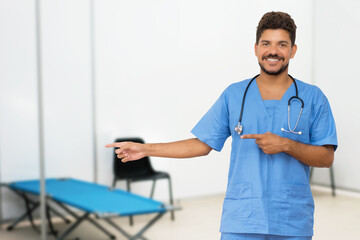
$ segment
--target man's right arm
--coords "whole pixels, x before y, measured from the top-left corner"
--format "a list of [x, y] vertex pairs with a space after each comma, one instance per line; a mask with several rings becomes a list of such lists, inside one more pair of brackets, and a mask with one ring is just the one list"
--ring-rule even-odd
[[122, 162], [137, 160], [142, 158], [146, 156], [163, 157], [172, 158], [189, 158], [208, 155], [212, 148], [207, 145], [196, 138], [185, 140], [167, 143], [153, 143], [143, 144], [131, 142], [120, 142], [116, 143], [108, 144], [104, 147], [110, 148], [112, 147], [119, 148], [115, 150], [118, 158], [122, 159]]

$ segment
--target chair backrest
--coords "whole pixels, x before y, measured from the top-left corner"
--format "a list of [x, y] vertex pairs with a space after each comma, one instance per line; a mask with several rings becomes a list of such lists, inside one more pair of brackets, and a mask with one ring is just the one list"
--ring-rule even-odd
[[[141, 159], [124, 163], [116, 156], [115, 152], [114, 151], [113, 165], [113, 169], [114, 175], [116, 179], [126, 179], [134, 177], [145, 176], [154, 173], [154, 171], [151, 165], [150, 159], [149, 157], [145, 157]], [[118, 138], [114, 141], [117, 142], [128, 142], [145, 143], [143, 139], [139, 138]]]

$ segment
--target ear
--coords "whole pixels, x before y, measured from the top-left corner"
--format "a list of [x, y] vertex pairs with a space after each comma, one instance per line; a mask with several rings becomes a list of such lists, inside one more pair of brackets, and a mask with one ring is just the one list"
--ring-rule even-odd
[[257, 58], [257, 50], [258, 46], [256, 42], [254, 47], [255, 55]]
[[295, 43], [292, 47], [292, 49], [291, 56], [289, 57], [294, 58], [295, 55], [297, 50], [297, 46]]

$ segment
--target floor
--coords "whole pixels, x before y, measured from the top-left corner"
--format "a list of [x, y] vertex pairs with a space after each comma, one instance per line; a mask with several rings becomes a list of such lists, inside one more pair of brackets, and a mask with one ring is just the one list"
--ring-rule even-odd
[[[220, 235], [218, 231], [222, 205], [223, 195], [181, 200], [178, 204], [182, 207], [182, 210], [176, 212], [175, 221], [170, 221], [170, 214], [167, 214], [162, 218], [143, 235], [148, 239], [155, 240], [190, 240], [194, 239], [199, 240], [220, 240]], [[355, 194], [350, 194], [338, 192], [337, 197], [332, 197], [330, 193], [326, 190], [313, 188], [313, 192], [316, 206], [315, 217], [314, 240], [356, 240], [360, 239], [360, 197]], [[28, 223], [24, 222], [19, 226], [9, 233], [6, 229], [6, 225], [2, 226], [0, 233], [0, 240], [40, 240], [40, 235], [31, 228]], [[83, 222], [78, 229], [69, 236], [66, 240], [72, 240], [78, 237], [83, 240], [105, 240], [110, 239], [87, 222]], [[130, 228], [127, 218], [119, 218], [114, 220], [119, 224], [127, 231], [132, 234], [142, 227], [153, 215], [135, 217], [135, 225]], [[67, 226], [57, 219], [55, 228], [61, 231]], [[103, 226], [109, 226], [107, 229], [113, 233], [116, 233], [113, 228], [106, 224], [100, 221]], [[118, 240], [125, 239], [121, 234], [116, 234]], [[49, 236], [47, 240], [53, 240], [55, 237]]]

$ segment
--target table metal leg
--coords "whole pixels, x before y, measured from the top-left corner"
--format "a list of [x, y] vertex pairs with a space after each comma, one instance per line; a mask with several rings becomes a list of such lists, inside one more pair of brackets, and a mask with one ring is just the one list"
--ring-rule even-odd
[[[9, 189], [20, 197], [25, 201], [26, 212], [15, 220], [11, 225], [7, 227], [7, 230], [10, 231], [14, 229], [18, 223], [19, 223], [27, 217], [28, 217], [31, 224], [35, 231], [39, 231], [39, 230], [35, 225], [33, 221], [32, 212], [36, 210], [40, 205], [40, 201], [35, 201], [28, 198], [26, 194], [10, 188], [8, 185], [3, 184], [3, 186], [5, 186], [9, 188]], [[70, 223], [71, 221], [69, 220], [55, 209], [50, 206], [47, 203], [47, 211], [51, 211], [63, 219], [65, 223]], [[56, 231], [52, 230], [52, 234]], [[49, 224], [51, 224], [50, 221]]]
[[63, 219], [64, 222], [68, 224], [72, 222], [68, 219], [62, 214], [55, 209], [50, 206], [49, 205], [49, 210], [59, 217]]
[[115, 228], [116, 229], [122, 234], [126, 237], [129, 238], [131, 238], [131, 235], [129, 234], [119, 226], [112, 221], [111, 219], [107, 218], [105, 218], [104, 221], [105, 221]]
[[46, 216], [50, 231], [50, 233], [54, 235], [56, 237], [58, 233], [54, 228], [53, 225], [51, 218], [50, 211], [50, 209], [47, 203], [46, 205]]
[[85, 214], [77, 219], [77, 221], [64, 231], [61, 235], [61, 236], [58, 237], [57, 240], [61, 240], [65, 238], [68, 235], [83, 221], [87, 218], [88, 218], [88, 217], [90, 213], [85, 213]]
[[[24, 196], [22, 196], [25, 202], [26, 209], [28, 218], [29, 218], [31, 225], [35, 231], [41, 232], [40, 231], [35, 225], [32, 214], [33, 210], [31, 210], [31, 206], [29, 206], [33, 203], [32, 202], [25, 194], [21, 194]], [[39, 201], [39, 205], [40, 207], [40, 203]]]
[[141, 238], [142, 234], [147, 230], [157, 221], [166, 213], [164, 212], [157, 214], [147, 225], [146, 225], [135, 235], [131, 238], [128, 240], [135, 240], [139, 238]]
[[[92, 219], [88, 217], [87, 216], [87, 220], [95, 226], [100, 230], [110, 237], [111, 239], [115, 239], [116, 237], [95, 221]], [[76, 219], [79, 219], [79, 216], [76, 214], [63, 204], [59, 202], [53, 201], [57, 204], [72, 216]]]
[[93, 219], [89, 218], [88, 219], [89, 223], [90, 222], [99, 229], [107, 235], [112, 239], [113, 239], [117, 238], [113, 235], [103, 227], [95, 221]]
[[[7, 227], [7, 230], [10, 231], [20, 222], [25, 219], [28, 215], [28, 214], [27, 210], [26, 212], [14, 221], [11, 225]], [[30, 211], [34, 211], [35, 209], [39, 207], [40, 203], [37, 203], [33, 205], [30, 209]]]
[[157, 221], [166, 213], [164, 212], [160, 212], [162, 213], [157, 214], [153, 219], [142, 228], [139, 232], [132, 236], [124, 230], [118, 225], [109, 218], [104, 218], [104, 220], [116, 229], [127, 238], [130, 240], [134, 240], [139, 239], [144, 240], [148, 239], [141, 235], [145, 234], [143, 233], [146, 231]]

